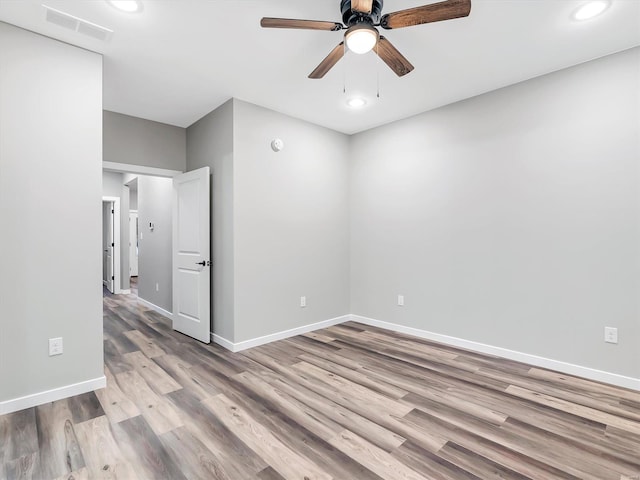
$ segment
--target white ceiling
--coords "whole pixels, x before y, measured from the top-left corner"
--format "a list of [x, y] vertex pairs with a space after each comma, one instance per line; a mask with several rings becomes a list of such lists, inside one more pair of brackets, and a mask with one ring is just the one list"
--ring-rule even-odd
[[[311, 80], [306, 77], [340, 40], [343, 32], [261, 29], [258, 22], [264, 16], [340, 21], [339, 0], [144, 0], [143, 12], [131, 15], [117, 11], [102, 0], [0, 0], [0, 20], [104, 54], [104, 109], [184, 127], [188, 126], [232, 96], [346, 133], [353, 133], [612, 53], [640, 45], [640, 0], [613, 0], [612, 6], [600, 17], [584, 22], [572, 21], [571, 14], [586, 0], [472, 0], [472, 11], [468, 18], [383, 32], [388, 39], [415, 65], [415, 71], [399, 79], [372, 53], [361, 56], [349, 54], [322, 80]], [[116, 31], [107, 44], [46, 22], [44, 4]], [[384, 14], [430, 2], [426, 0], [385, 0]], [[368, 99], [367, 106], [357, 111], [346, 106], [347, 96], [358, 94]], [[381, 97], [376, 100], [378, 77]], [[345, 80], [347, 94], [342, 93]]]

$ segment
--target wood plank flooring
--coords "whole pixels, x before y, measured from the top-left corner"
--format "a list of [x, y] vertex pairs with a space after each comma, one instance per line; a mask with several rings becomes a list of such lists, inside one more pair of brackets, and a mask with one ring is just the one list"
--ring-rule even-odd
[[108, 296], [104, 297], [104, 350], [108, 388], [0, 417], [0, 479], [128, 479], [317, 480], [576, 479], [609, 480], [640, 479], [640, 393], [462, 350], [351, 322], [235, 354], [214, 345], [206, 346], [171, 330], [169, 320], [137, 303], [135, 295]]

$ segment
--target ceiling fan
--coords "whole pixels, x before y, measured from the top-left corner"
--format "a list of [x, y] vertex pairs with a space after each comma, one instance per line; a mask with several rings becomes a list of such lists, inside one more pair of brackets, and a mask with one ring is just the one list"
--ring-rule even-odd
[[366, 53], [374, 49], [380, 58], [400, 77], [412, 71], [414, 67], [385, 37], [379, 34], [377, 27], [388, 30], [464, 17], [469, 15], [471, 8], [471, 0], [448, 0], [382, 15], [383, 0], [341, 0], [340, 6], [343, 23], [324, 21], [272, 18], [266, 17], [261, 19], [261, 27], [269, 28], [301, 29], [335, 31], [346, 29], [343, 42], [336, 46], [309, 76], [309, 78], [316, 79], [322, 78], [345, 54], [345, 42], [347, 48], [357, 54]]

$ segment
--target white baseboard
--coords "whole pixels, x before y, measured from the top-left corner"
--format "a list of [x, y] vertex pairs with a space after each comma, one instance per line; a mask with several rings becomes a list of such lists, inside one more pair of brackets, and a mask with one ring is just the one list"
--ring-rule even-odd
[[216, 334], [212, 333], [211, 334], [211, 338], [213, 342], [233, 352], [239, 351], [235, 348], [235, 344], [227, 339]]
[[78, 383], [25, 396], [0, 402], [0, 415], [2, 415], [51, 402], [78, 395], [106, 387], [106, 377], [102, 376], [97, 378]]
[[170, 319], [173, 319], [173, 313], [170, 312], [144, 299], [138, 296], [138, 302], [139, 302], [151, 309]]
[[211, 337], [214, 342], [233, 352], [237, 352], [279, 340], [288, 338], [324, 328], [346, 322], [352, 318], [349, 314], [315, 323], [259, 337], [236, 343], [234, 343], [212, 332]]
[[454, 337], [383, 321], [357, 315], [349, 315], [352, 321], [418, 337], [449, 345], [520, 362], [596, 381], [640, 391], [640, 379], [599, 370], [525, 353]]

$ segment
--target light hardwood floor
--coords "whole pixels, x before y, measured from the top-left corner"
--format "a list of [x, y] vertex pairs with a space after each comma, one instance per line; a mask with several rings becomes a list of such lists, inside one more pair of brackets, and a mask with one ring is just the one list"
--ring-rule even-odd
[[135, 295], [104, 297], [105, 366], [108, 388], [0, 417], [0, 478], [73, 479], [98, 478], [266, 480], [287, 479], [403, 480], [418, 479], [590, 479], [599, 480], [640, 479], [640, 393], [595, 383], [510, 361], [485, 356], [354, 323], [334, 327], [234, 354], [214, 345], [206, 346], [171, 330], [166, 318], [137, 304]]

